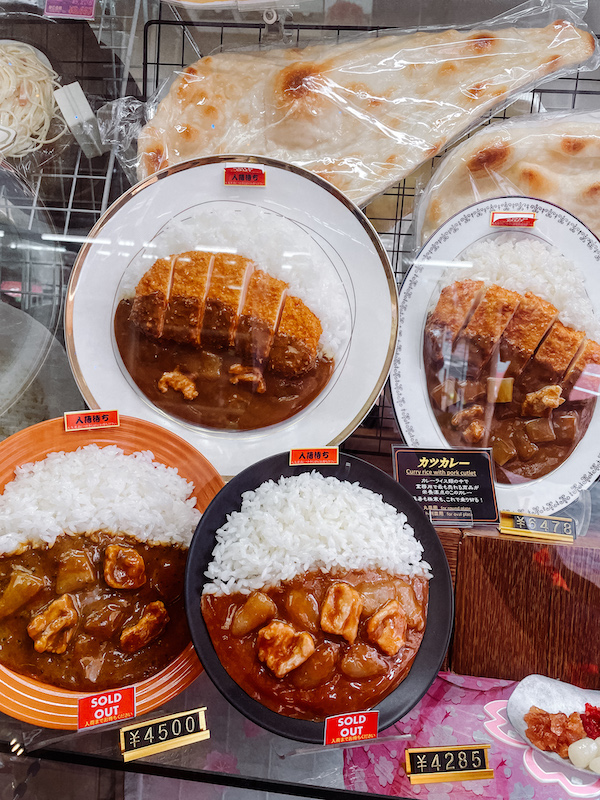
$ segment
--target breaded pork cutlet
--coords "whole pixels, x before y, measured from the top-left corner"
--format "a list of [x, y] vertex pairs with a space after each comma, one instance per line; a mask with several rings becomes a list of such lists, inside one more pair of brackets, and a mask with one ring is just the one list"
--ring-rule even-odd
[[499, 352], [499, 360], [505, 364], [509, 362], [504, 374], [505, 377], [517, 376], [534, 353], [544, 336], [556, 319], [558, 311], [555, 306], [530, 292], [525, 292], [515, 312], [500, 339]]
[[494, 284], [488, 287], [463, 331], [460, 333], [455, 346], [454, 359], [462, 364], [464, 373], [467, 378], [476, 378], [480, 373], [482, 368], [489, 360], [505, 329], [517, 308], [522, 295]]
[[245, 300], [240, 316], [235, 337], [235, 349], [243, 363], [260, 367], [268, 359], [273, 339], [282, 311], [288, 285], [284, 281], [274, 278], [263, 270], [257, 269], [251, 275]]
[[552, 326], [522, 374], [522, 382], [524, 389], [528, 392], [534, 391], [546, 385], [552, 385], [560, 383], [570, 364], [577, 355], [585, 337], [585, 333], [568, 327], [557, 320]]
[[198, 343], [212, 266], [214, 258], [213, 254], [195, 251], [179, 254], [174, 260], [173, 276], [170, 295], [165, 315], [162, 335], [166, 338], [183, 343]]
[[207, 294], [201, 333], [201, 343], [204, 347], [225, 349], [233, 344], [234, 336], [249, 280], [255, 266], [251, 260], [240, 255], [221, 253], [215, 255], [212, 273]]
[[466, 322], [472, 310], [482, 297], [485, 282], [467, 279], [461, 281], [457, 281], [442, 289], [437, 303], [426, 324], [424, 351], [426, 359], [436, 366], [450, 357], [453, 344], [459, 332]]
[[136, 288], [136, 293], [131, 312], [130, 319], [148, 335], [155, 338], [160, 338], [163, 333], [164, 320], [168, 299], [170, 294], [173, 268], [173, 257], [158, 259], [139, 281]]
[[317, 355], [318, 344], [322, 331], [322, 327], [320, 321], [300, 299], [288, 295], [285, 301], [279, 325], [272, 344], [269, 366], [271, 370], [292, 377], [305, 373], [315, 366]]
[[590, 400], [596, 398], [600, 391], [600, 346], [597, 342], [588, 339], [571, 364], [563, 381], [563, 394], [567, 400]]

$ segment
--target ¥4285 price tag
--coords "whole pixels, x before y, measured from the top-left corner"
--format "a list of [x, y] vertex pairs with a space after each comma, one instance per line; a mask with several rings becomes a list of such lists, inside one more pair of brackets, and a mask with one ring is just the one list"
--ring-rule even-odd
[[488, 756], [489, 743], [484, 745], [467, 745], [459, 746], [419, 748], [410, 748], [405, 751], [406, 767], [406, 773], [412, 784], [418, 784], [434, 782], [461, 781], [493, 778], [494, 774], [493, 769], [489, 767]]
[[206, 727], [205, 711], [206, 706], [192, 711], [183, 712], [136, 725], [128, 726], [121, 729], [120, 734], [120, 747], [125, 761], [131, 760], [147, 756], [209, 738], [210, 734]]

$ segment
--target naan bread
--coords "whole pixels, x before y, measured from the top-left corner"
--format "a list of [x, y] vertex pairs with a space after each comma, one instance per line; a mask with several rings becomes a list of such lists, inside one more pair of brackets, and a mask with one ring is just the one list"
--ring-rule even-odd
[[419, 205], [417, 215], [418, 241], [423, 242], [447, 219], [477, 201], [497, 197], [516, 195], [530, 196], [557, 204], [583, 221], [596, 235], [600, 237], [600, 115], [588, 114], [556, 117], [540, 114], [526, 119], [492, 126], [479, 132], [448, 154], [440, 163]]
[[407, 175], [480, 119], [483, 113], [506, 103], [509, 97], [541, 79], [583, 64], [594, 52], [595, 38], [565, 21], [557, 21], [544, 28], [508, 28], [490, 31], [445, 31], [383, 36], [336, 44], [322, 44], [299, 49], [278, 49], [207, 56], [180, 73], [154, 117], [139, 135], [139, 179], [162, 168], [196, 157], [227, 153], [265, 155], [299, 165], [321, 175], [361, 205]]

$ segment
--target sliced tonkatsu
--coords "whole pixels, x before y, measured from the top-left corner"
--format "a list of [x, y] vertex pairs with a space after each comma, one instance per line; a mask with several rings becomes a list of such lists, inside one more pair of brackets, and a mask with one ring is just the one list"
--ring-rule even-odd
[[205, 347], [225, 349], [233, 343], [235, 332], [249, 281], [256, 264], [249, 259], [236, 254], [216, 253], [214, 259], [212, 274], [207, 294], [201, 334], [201, 344]]
[[563, 394], [570, 400], [588, 400], [597, 397], [600, 389], [600, 345], [592, 340], [588, 339], [571, 364], [563, 381]]
[[552, 385], [560, 383], [571, 363], [577, 355], [585, 337], [585, 333], [568, 327], [557, 320], [552, 326], [523, 372], [522, 379], [523, 388], [528, 392], [534, 391], [545, 385]]
[[174, 257], [171, 291], [165, 314], [162, 336], [178, 342], [198, 343], [199, 339], [206, 299], [214, 258], [213, 254], [195, 251], [190, 251]]
[[162, 336], [166, 309], [170, 294], [173, 270], [173, 257], [158, 259], [143, 276], [136, 287], [136, 295], [132, 307], [131, 320], [149, 336], [158, 338]]
[[503, 371], [505, 377], [517, 376], [532, 356], [545, 335], [555, 321], [558, 313], [557, 307], [530, 292], [526, 292], [521, 298], [520, 302], [505, 330], [500, 340], [499, 349], [499, 360], [505, 367]]
[[452, 284], [443, 288], [435, 308], [428, 319], [425, 330], [425, 356], [435, 364], [443, 362], [450, 354], [457, 335], [466, 323], [473, 309], [482, 297], [485, 281], [466, 279]]
[[278, 327], [287, 291], [287, 284], [283, 281], [273, 277], [263, 270], [257, 269], [252, 274], [239, 320], [235, 336], [235, 348], [244, 363], [260, 367], [268, 359], [275, 333]]
[[232, 383], [252, 383], [259, 392], [264, 390], [264, 367], [290, 378], [301, 376], [315, 367], [319, 353], [319, 342], [322, 332], [320, 320], [299, 297], [290, 296], [287, 283], [270, 275], [245, 256], [234, 254], [191, 251], [158, 260], [139, 281], [129, 319], [152, 338], [170, 340], [212, 352], [232, 350], [240, 360], [229, 368]]
[[271, 370], [290, 376], [299, 375], [307, 372], [314, 367], [317, 358], [319, 338], [322, 332], [322, 327], [318, 318], [299, 298], [287, 295], [279, 324], [272, 346], [269, 364]]
[[461, 374], [470, 379], [476, 378], [490, 359], [504, 331], [520, 303], [521, 295], [515, 292], [496, 285], [491, 285], [485, 292], [472, 314], [470, 319], [458, 338], [454, 350], [454, 360], [457, 365], [463, 365]]

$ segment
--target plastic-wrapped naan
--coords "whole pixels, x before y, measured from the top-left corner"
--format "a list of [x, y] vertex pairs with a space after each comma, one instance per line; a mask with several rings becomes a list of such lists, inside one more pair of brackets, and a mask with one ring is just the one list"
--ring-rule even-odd
[[600, 237], [600, 112], [537, 114], [524, 118], [493, 124], [477, 133], [450, 152], [440, 163], [419, 202], [416, 216], [417, 238], [421, 244], [449, 218], [473, 203], [490, 198], [517, 195], [529, 196], [555, 203], [583, 221], [596, 235]]
[[143, 178], [162, 168], [197, 157], [228, 153], [266, 155], [302, 166], [329, 180], [361, 206], [409, 173], [479, 121], [484, 113], [505, 105], [516, 94], [548, 77], [563, 74], [585, 63], [595, 67], [595, 39], [590, 33], [561, 19], [540, 28], [492, 26], [481, 30], [447, 30], [364, 38], [336, 44], [321, 44], [300, 48], [221, 53], [203, 58], [179, 73], [154, 117], [140, 133], [138, 177]]

